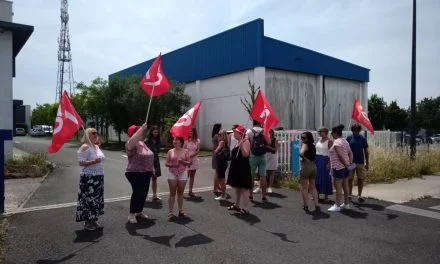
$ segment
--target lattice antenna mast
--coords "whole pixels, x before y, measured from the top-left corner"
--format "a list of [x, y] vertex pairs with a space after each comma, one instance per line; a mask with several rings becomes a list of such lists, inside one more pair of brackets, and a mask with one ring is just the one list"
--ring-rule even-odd
[[61, 27], [60, 34], [58, 40], [59, 47], [58, 54], [58, 70], [57, 79], [56, 98], [56, 102], [59, 102], [61, 98], [64, 89], [69, 91], [70, 95], [74, 94], [74, 84], [73, 73], [72, 60], [70, 38], [68, 22], [69, 21], [68, 6], [68, 0], [61, 0]]

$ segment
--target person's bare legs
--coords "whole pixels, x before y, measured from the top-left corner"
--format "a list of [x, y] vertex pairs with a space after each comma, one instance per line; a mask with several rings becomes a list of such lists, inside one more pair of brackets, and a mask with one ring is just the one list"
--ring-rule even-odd
[[349, 179], [345, 178], [342, 181], [342, 188], [344, 192], [344, 204], [347, 205], [349, 204]]
[[273, 170], [267, 170], [268, 184], [268, 186], [266, 187], [273, 188], [275, 171]]
[[[336, 192], [336, 197], [335, 202], [337, 206], [339, 206], [343, 203], [341, 203], [342, 197], [342, 191], [343, 187], [342, 186], [343, 184], [343, 180], [341, 179], [337, 179], [335, 180]], [[348, 192], [347, 193], [348, 195]]]
[[151, 182], [152, 180], [152, 188], [153, 194], [153, 198], [157, 198], [157, 177], [155, 176], [153, 176]]
[[236, 197], [235, 200], [235, 205], [238, 207], [240, 207], [241, 197], [241, 192], [240, 188], [235, 188]]
[[303, 209], [308, 210], [308, 206], [309, 192], [309, 183], [308, 179], [303, 179], [305, 178], [301, 179], [300, 178], [301, 190], [301, 194], [303, 202]]
[[225, 178], [219, 178], [219, 182], [221, 193], [221, 197], [226, 198], [226, 182]]
[[315, 210], [319, 210], [319, 206], [318, 201], [319, 201], [318, 196], [318, 194], [315, 183], [315, 179], [312, 179], [311, 178], [309, 186], [310, 185], [309, 189], [310, 188], [311, 189], [311, 193], [314, 199], [313, 199], [315, 207]]
[[213, 192], [216, 193], [217, 193], [217, 192], [219, 188], [219, 184], [218, 179], [217, 172], [215, 169], [214, 174], [215, 172], [214, 177], [214, 183]]
[[243, 209], [249, 212], [250, 204], [250, 199], [249, 197], [252, 190], [244, 189], [245, 188], [240, 188], [239, 192], [241, 197], [240, 200], [241, 200], [241, 204], [240, 209]]
[[177, 199], [178, 205], [179, 215], [184, 213], [183, 210], [183, 196], [186, 184], [186, 180], [181, 180], [177, 181]]
[[193, 190], [194, 182], [195, 178], [196, 170], [188, 170], [189, 184], [189, 194], [190, 196], [194, 195]]
[[169, 213], [168, 217], [171, 217], [173, 212], [174, 205], [176, 197], [177, 184], [178, 184], [177, 180], [168, 180], [169, 188], [170, 192], [169, 197]]
[[260, 177], [260, 188], [262, 192], [262, 198], [265, 199], [266, 197], [267, 190], [266, 181], [266, 177]]

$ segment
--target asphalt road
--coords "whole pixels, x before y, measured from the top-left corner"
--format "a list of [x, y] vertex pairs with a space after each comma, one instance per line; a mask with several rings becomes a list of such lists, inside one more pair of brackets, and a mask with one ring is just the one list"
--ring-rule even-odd
[[[46, 179], [25, 205], [24, 207], [44, 206], [63, 203], [76, 202], [80, 168], [77, 163], [77, 145], [67, 143], [60, 151], [54, 154], [48, 154], [48, 159], [52, 162], [56, 164], [56, 168]], [[104, 151], [106, 158], [104, 162], [105, 178], [104, 195], [106, 199], [110, 199], [129, 196], [131, 195], [131, 187], [125, 177], [125, 170], [127, 162], [127, 158], [123, 156], [125, 153], [121, 151]], [[51, 143], [48, 139], [31, 137], [14, 137], [14, 147], [18, 148], [27, 152], [34, 153], [40, 152], [47, 153], [47, 148]], [[210, 187], [213, 185], [213, 171], [211, 168], [211, 157], [202, 157], [200, 160], [200, 170], [196, 173], [195, 188]], [[162, 175], [158, 180], [158, 193], [168, 192], [167, 173], [168, 169], [163, 166], [164, 162], [162, 159]], [[150, 188], [150, 194], [152, 193]]]
[[[440, 242], [440, 220], [387, 210], [384, 202], [368, 200], [362, 205], [355, 204], [354, 208], [340, 213], [329, 213], [325, 210], [331, 205], [323, 205], [323, 213], [312, 215], [307, 214], [302, 211], [299, 204], [299, 193], [285, 190], [277, 190], [267, 203], [254, 202], [250, 216], [239, 216], [225, 209], [229, 203], [217, 203], [210, 192], [203, 193], [201, 200], [184, 202], [188, 218], [170, 221], [166, 218], [167, 212], [166, 206], [160, 204], [148, 203], [145, 210], [152, 218], [132, 226], [126, 223], [128, 201], [109, 203], [105, 205], [105, 214], [100, 221], [104, 227], [101, 231], [87, 232], [83, 230], [81, 224], [74, 221], [74, 207], [39, 211], [13, 215], [8, 218], [7, 246], [6, 263], [37, 263], [41, 264], [66, 263], [190, 263], [198, 264], [213, 263], [406, 263], [440, 263]], [[440, 200], [414, 202], [410, 205], [422, 207], [440, 204]]]

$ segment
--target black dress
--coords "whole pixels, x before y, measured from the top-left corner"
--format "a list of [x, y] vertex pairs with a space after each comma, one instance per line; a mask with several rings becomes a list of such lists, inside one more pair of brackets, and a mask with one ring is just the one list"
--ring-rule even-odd
[[154, 161], [155, 175], [156, 177], [160, 177], [161, 175], [161, 169], [160, 165], [159, 156], [161, 148], [161, 142], [160, 140], [148, 139], [145, 143], [150, 150], [154, 153]]
[[[240, 188], [251, 189], [252, 185], [252, 176], [249, 161], [249, 157], [243, 157], [241, 151], [239, 151], [239, 147], [235, 147], [232, 151], [231, 156], [231, 161], [228, 175], [227, 184], [235, 188]], [[238, 157], [237, 152], [239, 152]]]

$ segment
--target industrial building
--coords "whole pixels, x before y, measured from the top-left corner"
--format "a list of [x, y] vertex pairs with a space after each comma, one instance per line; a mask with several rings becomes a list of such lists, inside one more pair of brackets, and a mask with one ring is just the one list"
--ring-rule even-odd
[[[272, 105], [280, 120], [280, 125], [286, 129], [316, 129], [321, 126], [331, 127], [340, 123], [349, 125], [354, 98], [359, 97], [366, 111], [368, 98], [369, 69], [359, 66], [301, 47], [268, 37], [264, 35], [264, 20], [258, 19], [165, 54], [162, 57], [162, 66], [167, 78], [186, 83], [186, 93], [191, 96], [192, 103], [203, 100], [202, 108], [198, 115], [197, 127], [203, 147], [211, 147], [211, 130], [214, 123], [221, 123], [226, 130], [236, 123], [246, 124], [249, 117], [239, 98], [247, 95], [249, 80], [262, 90]], [[112, 74], [108, 77], [116, 76], [144, 75], [154, 59], [149, 60]]]
[[16, 73], [15, 65], [16, 57], [27, 41], [33, 31], [33, 26], [13, 23], [12, 1], [0, 0], [0, 146], [2, 146], [0, 152], [0, 161], [3, 158], [12, 158], [12, 137], [14, 125], [14, 111], [15, 107], [13, 103], [13, 77], [15, 77]]

